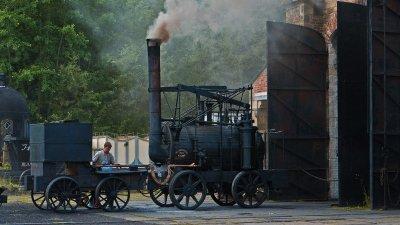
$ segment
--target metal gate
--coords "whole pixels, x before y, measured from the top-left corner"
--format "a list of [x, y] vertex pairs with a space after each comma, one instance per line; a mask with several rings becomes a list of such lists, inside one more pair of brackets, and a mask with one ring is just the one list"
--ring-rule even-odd
[[362, 205], [367, 201], [369, 178], [368, 122], [368, 80], [367, 71], [368, 67], [367, 40], [367, 27], [368, 15], [367, 7], [361, 5], [339, 2], [338, 3], [337, 55], [338, 63], [338, 136], [339, 182], [339, 201], [340, 205]]
[[327, 157], [327, 144], [328, 138], [327, 129], [326, 96], [327, 48], [323, 37], [317, 32], [308, 28], [289, 24], [273, 22], [267, 22], [267, 52], [268, 122], [269, 143], [268, 150], [268, 169], [285, 171], [288, 176], [289, 187], [282, 191], [280, 196], [275, 198], [286, 199], [318, 199], [322, 200], [328, 198], [328, 183], [326, 179], [328, 166]]
[[375, 208], [400, 207], [400, 1], [398, 0], [373, 0], [372, 17], [372, 57], [373, 63], [372, 74], [372, 84], [373, 96], [372, 101], [373, 111], [373, 162], [372, 160], [373, 172], [372, 205]]

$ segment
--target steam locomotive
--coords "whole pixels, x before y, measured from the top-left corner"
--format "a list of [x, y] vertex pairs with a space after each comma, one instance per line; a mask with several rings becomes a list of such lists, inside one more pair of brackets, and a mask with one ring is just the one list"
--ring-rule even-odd
[[[181, 84], [173, 87], [161, 87], [160, 74], [160, 49], [161, 41], [157, 39], [147, 39], [148, 53], [150, 133], [149, 138], [149, 156], [154, 164], [150, 170], [151, 178], [149, 184], [150, 195], [156, 204], [164, 207], [175, 206], [183, 210], [194, 209], [200, 206], [209, 193], [216, 203], [222, 206], [238, 204], [242, 207], [249, 208], [257, 207], [265, 201], [272, 186], [274, 175], [269, 171], [263, 170], [263, 161], [265, 154], [265, 144], [261, 135], [252, 124], [252, 109], [250, 104], [242, 101], [246, 92], [251, 92], [252, 86], [235, 89], [229, 89], [224, 86], [189, 86]], [[162, 93], [167, 104], [167, 94], [175, 96], [175, 108], [170, 108], [171, 114], [169, 118], [161, 118]], [[191, 96], [194, 100], [191, 106], [183, 107], [182, 100], [184, 94]]]

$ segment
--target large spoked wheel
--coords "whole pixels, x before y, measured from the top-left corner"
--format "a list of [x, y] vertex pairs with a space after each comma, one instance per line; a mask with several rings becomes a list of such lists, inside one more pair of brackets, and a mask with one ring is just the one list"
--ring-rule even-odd
[[161, 207], [173, 207], [174, 205], [168, 196], [169, 194], [168, 190], [168, 186], [162, 185], [164, 186], [158, 186], [152, 190], [150, 190], [150, 197], [155, 204]]
[[81, 204], [81, 205], [87, 208], [88, 209], [95, 209], [99, 207], [96, 205], [95, 196], [95, 190], [88, 190], [83, 192], [82, 191]]
[[267, 192], [268, 188], [267, 184], [264, 183], [260, 173], [256, 171], [243, 171], [236, 175], [233, 181], [232, 186], [232, 194], [235, 200], [241, 207], [246, 208], [255, 208], [259, 206], [264, 202], [267, 197]]
[[95, 197], [97, 200], [100, 208], [101, 208], [105, 211], [114, 212], [123, 210], [125, 208], [129, 201], [130, 196], [130, 192], [126, 182], [118, 178], [114, 177], [108, 177], [100, 181], [96, 188]]
[[56, 212], [65, 213], [75, 212], [78, 206], [79, 206], [81, 194], [79, 186], [77, 182], [73, 179], [69, 177], [59, 177], [51, 181], [49, 185], [47, 186], [45, 194], [47, 204], [49, 209], [51, 209]]
[[232, 206], [236, 203], [231, 193], [231, 189], [230, 184], [226, 183], [213, 183], [209, 188], [209, 192], [211, 196], [211, 197], [215, 202], [216, 203], [221, 206]]
[[184, 210], [193, 210], [200, 206], [203, 202], [206, 196], [207, 192], [206, 183], [200, 175], [194, 171], [190, 170], [185, 170], [176, 174], [171, 180], [169, 187], [169, 192], [170, 198], [173, 204], [178, 208]]
[[34, 206], [41, 210], [46, 210], [48, 209], [46, 200], [45, 196], [45, 192], [34, 192], [32, 189], [31, 192], [31, 199]]

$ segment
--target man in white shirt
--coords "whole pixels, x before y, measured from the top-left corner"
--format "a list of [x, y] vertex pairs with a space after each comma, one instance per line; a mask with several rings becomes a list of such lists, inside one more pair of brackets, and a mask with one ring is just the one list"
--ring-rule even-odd
[[93, 165], [111, 165], [115, 163], [114, 157], [110, 152], [110, 150], [112, 146], [110, 142], [105, 142], [104, 147], [102, 151], [98, 151], [93, 157], [92, 159]]

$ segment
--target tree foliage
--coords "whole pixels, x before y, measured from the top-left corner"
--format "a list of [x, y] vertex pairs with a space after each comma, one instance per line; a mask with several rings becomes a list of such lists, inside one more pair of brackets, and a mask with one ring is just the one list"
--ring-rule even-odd
[[[164, 0], [95, 0], [91, 1], [69, 0], [0, 0], [0, 70], [10, 75], [11, 85], [26, 96], [31, 113], [31, 122], [77, 119], [93, 123], [97, 132], [127, 133], [133, 132], [146, 133], [148, 124], [147, 105], [147, 56], [145, 40], [148, 28], [163, 8]], [[194, 41], [192, 37], [176, 37], [162, 47], [162, 85], [173, 85], [180, 83], [203, 85], [212, 84], [235, 86], [249, 84], [263, 68], [265, 61], [265, 15], [258, 15], [261, 22], [258, 27], [248, 27], [242, 35], [226, 30], [212, 33], [210, 29], [202, 30], [203, 41]]]

